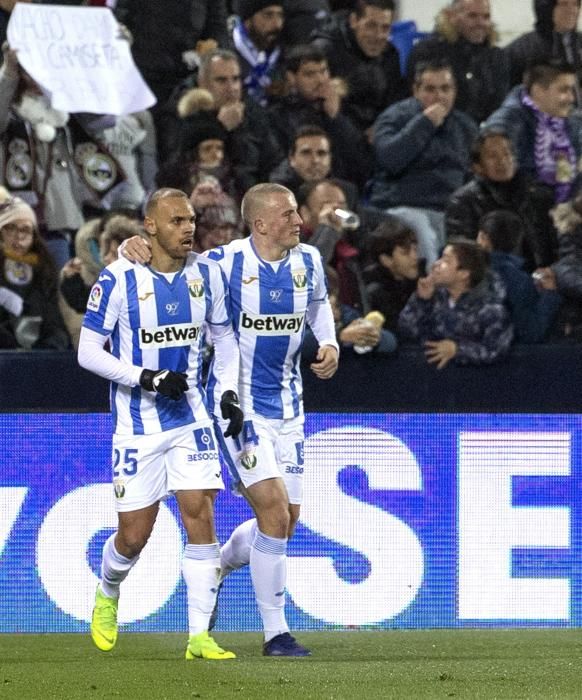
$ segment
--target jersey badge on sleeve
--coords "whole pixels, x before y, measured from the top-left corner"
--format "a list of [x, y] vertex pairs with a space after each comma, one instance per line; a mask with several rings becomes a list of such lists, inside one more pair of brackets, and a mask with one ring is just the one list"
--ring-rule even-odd
[[97, 283], [92, 287], [87, 304], [87, 309], [91, 311], [97, 312], [99, 310], [102, 297], [103, 297], [103, 290], [100, 284]]

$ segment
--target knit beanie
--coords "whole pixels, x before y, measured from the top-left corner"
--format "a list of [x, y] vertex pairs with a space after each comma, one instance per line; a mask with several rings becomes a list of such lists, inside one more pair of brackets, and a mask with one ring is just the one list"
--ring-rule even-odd
[[238, 13], [240, 18], [243, 22], [251, 17], [258, 12], [270, 6], [276, 5], [277, 6], [284, 6], [284, 0], [239, 0], [239, 8]]
[[219, 120], [213, 114], [206, 112], [200, 112], [186, 119], [183, 129], [184, 137], [184, 144], [186, 148], [193, 149], [205, 140], [219, 140], [225, 142], [228, 138], [228, 133]]
[[0, 229], [9, 224], [17, 220], [27, 220], [37, 229], [37, 219], [33, 210], [25, 201], [18, 197], [10, 197], [0, 202]]

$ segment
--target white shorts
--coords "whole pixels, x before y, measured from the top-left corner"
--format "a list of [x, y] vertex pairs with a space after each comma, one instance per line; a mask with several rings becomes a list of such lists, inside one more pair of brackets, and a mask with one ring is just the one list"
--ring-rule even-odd
[[302, 503], [303, 489], [304, 455], [304, 415], [289, 419], [269, 419], [255, 415], [245, 418], [243, 430], [237, 439], [222, 437], [229, 421], [218, 420], [217, 433], [223, 456], [233, 480], [235, 492], [240, 481], [246, 488], [263, 480], [277, 477], [283, 479], [288, 493], [289, 503], [298, 505]]
[[113, 486], [116, 499], [116, 511], [127, 512], [144, 508], [168, 497], [177, 491], [190, 490], [224, 489], [214, 428], [211, 421], [203, 421], [154, 434], [142, 435], [113, 435], [112, 450]]

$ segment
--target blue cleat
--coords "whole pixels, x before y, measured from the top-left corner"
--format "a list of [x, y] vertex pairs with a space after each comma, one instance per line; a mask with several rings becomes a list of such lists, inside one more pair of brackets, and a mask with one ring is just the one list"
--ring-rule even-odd
[[299, 644], [296, 640], [290, 633], [286, 632], [276, 636], [263, 644], [263, 656], [270, 656], [303, 657], [311, 656], [311, 651]]

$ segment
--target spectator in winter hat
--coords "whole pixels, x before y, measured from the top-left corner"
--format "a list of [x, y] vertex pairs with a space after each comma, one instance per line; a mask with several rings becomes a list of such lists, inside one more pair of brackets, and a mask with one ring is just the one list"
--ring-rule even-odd
[[42, 349], [65, 350], [70, 344], [58, 307], [57, 296], [57, 274], [55, 266], [47, 249], [39, 234], [36, 215], [29, 205], [20, 198], [11, 196], [4, 190], [0, 195], [0, 349]]
[[526, 69], [534, 63], [555, 60], [565, 63], [573, 67], [577, 75], [576, 90], [576, 104], [580, 109], [580, 80], [582, 76], [582, 34], [577, 31], [581, 0], [534, 0], [532, 4], [536, 20], [533, 30], [518, 37], [505, 48], [510, 65], [511, 85], [522, 84]]
[[195, 187], [190, 197], [190, 201], [195, 210], [196, 216], [195, 247], [199, 253], [228, 243], [235, 238], [241, 237], [241, 224], [239, 208], [235, 201], [221, 189], [219, 181], [207, 178]]
[[[202, 110], [191, 114], [181, 111], [183, 115], [182, 144], [171, 159], [161, 166], [157, 180], [159, 187], [174, 187], [189, 193], [200, 182], [209, 177], [219, 181], [223, 189], [237, 199], [239, 192], [233, 171], [233, 161], [236, 157], [236, 152], [231, 155], [227, 150], [228, 134], [213, 111]], [[197, 89], [189, 92], [205, 93], [205, 91]]]
[[284, 24], [284, 2], [280, 0], [240, 0], [238, 4], [238, 20], [233, 29], [232, 41], [236, 50], [240, 57], [243, 76], [243, 84], [249, 96], [262, 104], [266, 104], [269, 90], [274, 80], [281, 78], [280, 61], [281, 56], [280, 37]]

